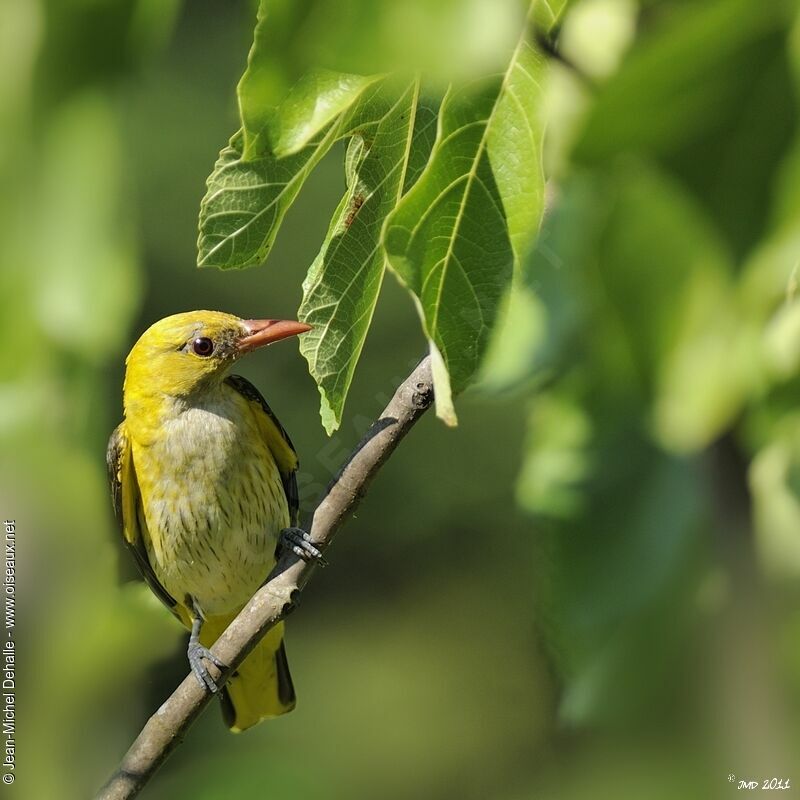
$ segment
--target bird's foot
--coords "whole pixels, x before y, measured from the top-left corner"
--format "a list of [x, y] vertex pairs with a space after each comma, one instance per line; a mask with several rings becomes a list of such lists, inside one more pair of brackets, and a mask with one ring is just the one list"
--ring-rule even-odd
[[320, 549], [312, 543], [310, 535], [305, 531], [300, 528], [294, 527], [284, 529], [281, 533], [280, 538], [281, 547], [285, 547], [305, 561], [314, 561], [323, 567], [327, 566], [328, 562], [324, 557]]
[[225, 670], [228, 667], [206, 647], [195, 641], [190, 641], [187, 653], [190, 666], [194, 675], [202, 687], [206, 688], [212, 693], [216, 693], [219, 688], [204, 662], [204, 659], [209, 661], [221, 670]]

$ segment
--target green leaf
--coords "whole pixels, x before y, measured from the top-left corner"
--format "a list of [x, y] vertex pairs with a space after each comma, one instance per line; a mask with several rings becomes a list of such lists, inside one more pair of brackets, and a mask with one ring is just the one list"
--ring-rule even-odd
[[390, 0], [315, 0], [305, 4], [308, 8], [301, 27], [290, 40], [275, 41], [273, 48], [294, 50], [293, 57], [303, 63], [323, 64], [332, 69], [359, 74], [378, 72], [389, 74], [420, 73], [430, 82], [444, 88], [453, 81], [468, 81], [503, 69], [509, 52], [515, 46], [524, 12], [519, 0], [406, 0], [402, 3]]
[[569, 392], [543, 392], [535, 398], [529, 417], [526, 446], [516, 488], [516, 494], [520, 506], [534, 515], [559, 519], [569, 519], [577, 516], [585, 504], [584, 483], [590, 472], [590, 446], [592, 434], [591, 421], [586, 412]]
[[584, 166], [605, 164], [622, 153], [635, 152], [658, 158], [662, 166], [693, 191], [704, 204], [731, 245], [736, 259], [743, 259], [762, 234], [773, 193], [773, 177], [798, 124], [796, 105], [785, 100], [794, 91], [786, 50], [786, 31], [796, 3], [779, 0], [762, 5], [742, 0], [710, 0], [704, 3], [677, 3], [672, 13], [650, 17], [616, 73], [602, 85], [574, 145], [573, 159]]
[[[603, 89], [586, 121], [583, 132], [575, 147], [574, 158], [581, 163], [602, 163], [620, 151], [635, 149], [657, 152], [672, 152], [696, 138], [712, 134], [731, 117], [738, 121], [741, 114], [741, 85], [747, 85], [759, 65], [752, 63], [753, 45], [774, 31], [785, 29], [793, 5], [792, 0], [779, 0], [766, 4], [756, 4], [746, 0], [713, 0], [705, 3], [688, 3], [676, 8], [646, 35], [640, 38], [619, 70]], [[732, 81], [732, 71], [739, 76]]]
[[543, 179], [541, 164], [542, 125], [538, 117], [543, 60], [522, 36], [505, 73], [473, 86], [449, 92], [441, 106], [438, 137], [426, 169], [386, 222], [384, 241], [391, 266], [414, 296], [433, 355], [437, 414], [451, 425], [456, 423], [451, 394], [465, 388], [477, 370], [498, 312], [499, 304], [510, 282], [515, 259], [519, 261], [535, 236], [542, 213]]
[[[476, 389], [483, 392], [497, 393], [517, 387], [528, 379], [537, 365], [539, 353], [543, 350], [548, 327], [548, 309], [540, 296], [520, 280], [513, 283], [503, 302], [498, 320], [476, 379]], [[540, 367], [535, 373], [543, 378], [544, 372]]]
[[329, 434], [339, 427], [344, 403], [374, 311], [384, 272], [384, 254], [380, 244], [381, 229], [386, 216], [398, 202], [405, 179], [419, 87], [416, 80], [399, 93], [389, 83], [364, 106], [350, 123], [355, 132], [348, 148], [346, 162], [347, 190], [334, 216], [321, 250], [311, 267], [303, 285], [304, 295], [298, 317], [314, 327], [301, 341], [301, 351], [306, 358], [321, 395], [321, 415], [324, 427]]
[[440, 112], [440, 132], [428, 167], [388, 220], [385, 236], [385, 245], [391, 265], [419, 303], [419, 311], [435, 357], [438, 353], [437, 414], [450, 423], [456, 423], [450, 393], [442, 378], [448, 371], [454, 392], [464, 388], [477, 367], [504, 288], [512, 276], [513, 256], [502, 203], [488, 157], [486, 133], [500, 89], [500, 81], [492, 80], [478, 92], [460, 91], [447, 95]]
[[[249, 158], [244, 153], [246, 136], [244, 130], [237, 132], [222, 152], [208, 181], [207, 193], [201, 204], [198, 246], [198, 266], [214, 266], [222, 269], [241, 268], [261, 263], [267, 257], [284, 216], [309, 174], [338, 138], [348, 135], [350, 124], [359, 107], [358, 99], [376, 79], [315, 72], [298, 83], [275, 114], [266, 132], [257, 138], [258, 153]], [[373, 94], [366, 91], [366, 100]]]
[[[535, 497], [539, 512], [556, 513], [550, 525], [539, 520], [541, 558], [537, 559], [538, 611], [545, 621], [549, 644], [565, 685], [558, 716], [573, 725], [645, 718], [652, 711], [654, 675], [662, 682], [670, 667], [668, 656], [685, 638], [689, 590], [687, 584], [697, 572], [702, 552], [697, 540], [707, 514], [696, 467], [691, 461], [667, 456], [639, 438], [634, 417], [613, 412], [609, 417], [595, 409], [588, 419], [576, 424], [565, 453], [547, 453], [551, 443], [545, 442], [542, 453], [528, 453], [526, 483], [517, 490], [531, 492], [534, 469], [543, 488], [549, 477], [544, 470], [556, 470], [547, 501], [553, 508], [542, 508], [546, 496]], [[587, 452], [582, 449], [583, 426], [588, 425], [592, 435]], [[578, 405], [584, 415], [594, 401], [583, 396]], [[530, 429], [530, 443], [535, 446], [536, 427]], [[574, 493], [561, 494], [570, 487]]]
[[366, 86], [378, 78], [316, 68], [305, 70], [297, 78], [287, 47], [300, 36], [308, 11], [303, 5], [285, 0], [260, 0], [253, 42], [248, 58], [248, 66], [236, 88], [243, 134], [243, 156], [248, 160], [270, 151], [277, 155], [289, 155], [299, 151], [332, 121], [352, 105]]
[[546, 59], [524, 39], [520, 44], [506, 74], [494, 109], [488, 123], [486, 135], [490, 161], [501, 197], [517, 266], [522, 261], [536, 237], [544, 208], [544, 176], [542, 164], [542, 148], [544, 132], [544, 118], [541, 112], [542, 88], [546, 71]]
[[350, 108], [367, 86], [379, 80], [378, 76], [367, 77], [324, 70], [314, 70], [301, 77], [269, 127], [270, 137], [269, 144], [273, 152], [280, 156], [290, 155], [299, 151], [332, 121]]
[[437, 120], [439, 108], [439, 102], [427, 97], [421, 97], [418, 101], [414, 121], [413, 135], [406, 170], [403, 194], [407, 193], [419, 178], [428, 162], [436, 138]]
[[295, 65], [287, 52], [287, 44], [298, 38], [306, 11], [303, 4], [287, 0], [261, 0], [258, 4], [257, 17], [253, 41], [248, 57], [247, 67], [237, 86], [237, 97], [247, 156], [252, 157], [257, 139], [274, 118], [276, 109], [299, 74], [295, 75]]
[[241, 131], [234, 135], [229, 144], [222, 152], [208, 181], [206, 195], [201, 203], [198, 246], [198, 267], [214, 266], [222, 269], [241, 268], [260, 263], [267, 257], [284, 216], [311, 171], [337, 139], [337, 123], [331, 123], [324, 132], [291, 156], [278, 158], [270, 153], [249, 160], [243, 157], [244, 136]]

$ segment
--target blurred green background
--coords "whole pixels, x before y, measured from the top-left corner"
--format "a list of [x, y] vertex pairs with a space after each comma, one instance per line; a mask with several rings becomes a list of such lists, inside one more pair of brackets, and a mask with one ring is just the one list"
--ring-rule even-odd
[[[800, 15], [794, 2], [733, 0], [576, 0], [566, 11], [548, 85], [548, 213], [479, 385], [460, 399], [457, 430], [426, 417], [382, 472], [289, 623], [287, 645], [299, 699], [296, 712], [239, 736], [229, 735], [214, 708], [205, 714], [144, 794], [150, 798], [549, 798], [702, 798], [730, 796], [738, 780], [800, 777], [800, 301], [793, 293], [800, 254]], [[124, 355], [142, 330], [163, 315], [205, 306], [248, 316], [291, 316], [343, 185], [340, 150], [322, 164], [292, 210], [266, 267], [228, 274], [194, 269], [197, 208], [217, 152], [236, 128], [235, 84], [244, 67], [255, 15], [253, 3], [159, 0], [0, 0], [0, 333], [0, 496], [4, 515], [17, 519], [20, 585], [17, 783], [3, 792], [38, 799], [87, 797], [104, 781], [143, 723], [185, 674], [184, 634], [141, 583], [117, 542], [105, 478], [104, 444], [120, 417]], [[289, 428], [302, 459], [301, 493], [306, 511], [425, 346], [410, 301], [388, 278], [339, 432], [327, 440], [317, 417], [318, 395], [293, 344], [281, 345], [241, 365]], [[368, 23], [394, 4], [349, 2], [347, 21]], [[485, 25], [487, 4], [469, 0], [470, 20]], [[298, 58], [314, 58], [316, 40], [305, 38]]]

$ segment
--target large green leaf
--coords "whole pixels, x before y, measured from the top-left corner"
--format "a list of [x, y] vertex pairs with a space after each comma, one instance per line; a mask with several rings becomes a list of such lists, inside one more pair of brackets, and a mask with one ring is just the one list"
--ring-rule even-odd
[[[226, 268], [242, 268], [260, 263], [267, 257], [284, 216], [309, 174], [338, 138], [348, 135], [348, 125], [359, 106], [358, 99], [375, 79], [316, 72], [299, 81], [279, 109], [274, 109], [270, 124], [255, 140], [256, 153], [248, 157], [245, 153], [246, 136], [244, 129], [237, 132], [222, 152], [208, 181], [207, 193], [201, 204], [198, 246], [198, 265]], [[366, 92], [366, 101], [372, 93]]]
[[322, 422], [329, 434], [339, 426], [344, 402], [373, 314], [384, 272], [384, 254], [380, 244], [381, 229], [386, 216], [398, 202], [404, 183], [414, 125], [419, 84], [415, 81], [399, 93], [391, 83], [362, 107], [350, 125], [356, 132], [350, 142], [346, 158], [347, 190], [334, 216], [321, 250], [311, 267], [303, 285], [304, 295], [299, 314], [300, 319], [313, 325], [313, 329], [301, 340], [301, 351], [308, 361], [310, 371], [320, 389]]
[[[631, 420], [595, 418], [588, 474], [579, 485], [583, 490], [579, 505], [568, 494], [559, 512], [573, 507], [573, 516], [547, 524], [540, 520], [541, 538], [536, 580], [539, 612], [545, 624], [553, 659], [564, 680], [558, 716], [569, 725], [635, 720], [652, 713], [655, 687], [669, 680], [671, 657], [685, 642], [691, 623], [689, 596], [694, 600], [695, 577], [702, 562], [702, 524], [707, 514], [698, 473], [691, 462], [667, 456], [638, 439]], [[580, 451], [570, 453], [574, 468], [580, 466]], [[617, 435], [608, 427], [615, 423]]]
[[275, 109], [285, 94], [291, 81], [291, 76], [287, 74], [287, 66], [274, 56], [281, 51], [279, 43], [291, 40], [301, 22], [301, 8], [290, 0], [259, 0], [257, 18], [252, 45], [248, 57], [247, 67], [237, 86], [237, 96], [243, 135], [242, 149], [248, 157], [252, 156], [258, 136], [266, 129], [274, 115]]
[[302, 77], [293, 88], [288, 98], [281, 106], [281, 113], [274, 117], [271, 125], [266, 126], [269, 133], [268, 147], [279, 156], [290, 155], [299, 151], [332, 121], [348, 110], [368, 86], [378, 80], [377, 75], [368, 77], [324, 70], [313, 70]]
[[[467, 81], [502, 69], [517, 38], [524, 11], [519, 0], [405, 0], [401, 4], [394, 0], [308, 0], [304, 3], [292, 0], [292, 5], [309, 7], [301, 27], [289, 41], [276, 41], [277, 49], [290, 51], [290, 60], [308, 64], [323, 64], [332, 69], [359, 74], [419, 72], [429, 81], [443, 88], [453, 81]], [[277, 0], [266, 0], [270, 6]]]
[[436, 138], [437, 122], [439, 103], [432, 98], [421, 96], [418, 101], [414, 119], [414, 125], [413, 136], [406, 169], [405, 180], [402, 194], [407, 193], [419, 178], [428, 162]]
[[486, 142], [491, 165], [501, 198], [516, 262], [520, 264], [535, 239], [543, 211], [544, 197], [544, 176], [542, 164], [542, 147], [544, 132], [544, 117], [541, 111], [542, 89], [546, 68], [546, 59], [523, 38], [510, 63], [486, 129]]
[[743, 258], [762, 233], [773, 187], [773, 175], [798, 124], [795, 104], [786, 101], [793, 90], [785, 37], [795, 0], [759, 4], [743, 0], [710, 0], [704, 3], [677, 3], [668, 14], [646, 16], [640, 34], [616, 73], [600, 89], [573, 148], [573, 161], [596, 167], [630, 151], [653, 156], [701, 199], [731, 245], [737, 259]]
[[[716, 132], [732, 116], [737, 120], [741, 114], [741, 86], [749, 84], [759, 65], [753, 61], [754, 45], [774, 31], [785, 29], [794, 0], [776, 0], [762, 5], [746, 0], [713, 0], [705, 3], [687, 3], [667, 14], [632, 49], [620, 69], [599, 94], [574, 149], [574, 158], [583, 163], [601, 163], [620, 151], [632, 149], [669, 153], [699, 137]], [[732, 64], [739, 70], [736, 80], [731, 79]]]
[[478, 367], [496, 319], [500, 302], [510, 283], [514, 261], [519, 261], [535, 235], [542, 214], [543, 178], [541, 163], [542, 127], [539, 116], [543, 61], [523, 35], [503, 75], [449, 92], [441, 107], [437, 141], [425, 171], [386, 222], [384, 240], [390, 264], [415, 297], [433, 356], [438, 416], [453, 425], [456, 421], [451, 394], [465, 389]]
[[338, 115], [352, 104], [369, 78], [317, 68], [296, 73], [299, 66], [292, 62], [288, 49], [291, 42], [299, 37], [308, 11], [304, 4], [286, 0], [260, 0], [253, 42], [248, 58], [247, 68], [236, 88], [243, 134], [243, 154], [248, 160], [268, 151], [283, 155], [297, 151]]
[[269, 152], [249, 160], [243, 157], [244, 136], [241, 131], [234, 135], [229, 144], [222, 152], [208, 181], [207, 194], [201, 202], [198, 247], [198, 267], [213, 266], [223, 269], [241, 268], [261, 263], [270, 251], [282, 219], [311, 171], [337, 138], [337, 123], [333, 122], [320, 135], [291, 156], [279, 159]]

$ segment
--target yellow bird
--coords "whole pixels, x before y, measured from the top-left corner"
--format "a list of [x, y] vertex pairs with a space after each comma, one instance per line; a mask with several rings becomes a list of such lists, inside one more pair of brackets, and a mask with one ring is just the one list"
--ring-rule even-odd
[[[297, 456], [288, 436], [257, 389], [245, 379], [228, 372], [244, 353], [310, 329], [307, 324], [280, 320], [245, 320], [221, 312], [197, 311], [166, 317], [147, 329], [128, 354], [124, 388], [124, 421], [113, 431], [107, 452], [114, 507], [126, 542], [150, 588], [189, 630], [188, 661], [197, 679], [213, 693], [218, 689], [203, 659], [224, 668], [208, 649], [265, 579], [275, 563], [279, 542], [306, 559], [322, 556], [298, 527]], [[241, 731], [266, 718], [289, 712], [296, 703], [284, 647], [282, 624], [272, 629], [232, 676], [220, 694], [224, 718], [233, 731]]]

